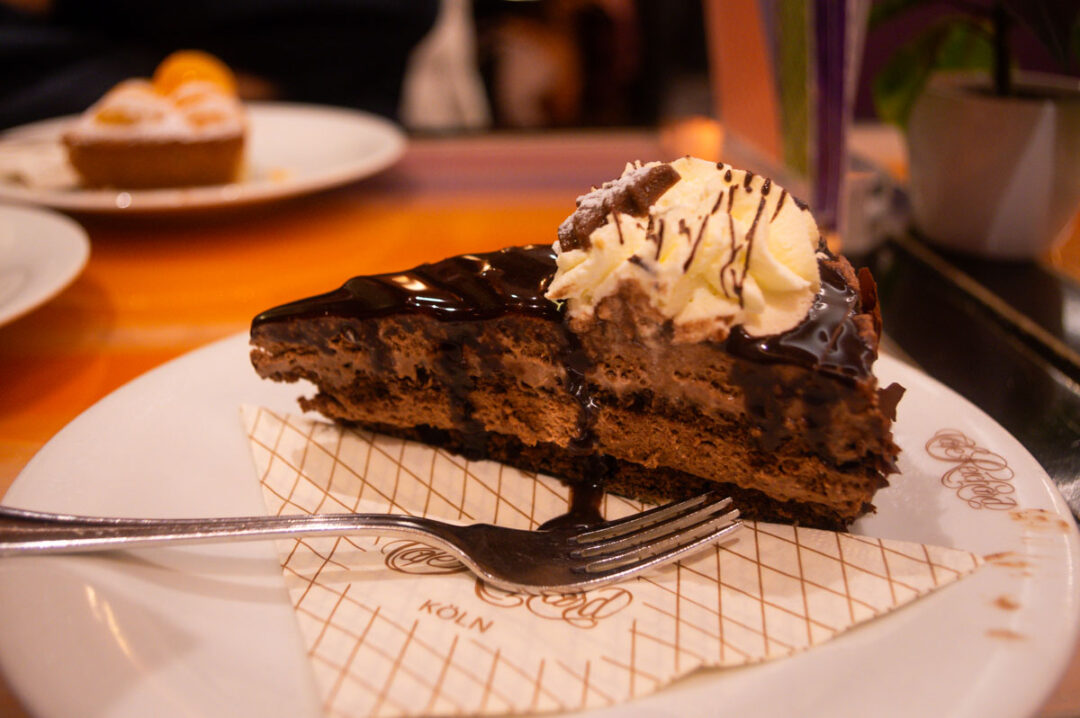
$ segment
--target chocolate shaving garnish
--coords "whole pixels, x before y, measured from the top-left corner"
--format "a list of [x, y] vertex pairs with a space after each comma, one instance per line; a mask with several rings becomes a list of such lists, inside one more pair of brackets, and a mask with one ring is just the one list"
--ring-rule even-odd
[[724, 180], [727, 182], [731, 182], [733, 177], [731, 169], [729, 169], [725, 172], [724, 176]]
[[858, 271], [857, 277], [862, 310], [871, 316], [874, 332], [880, 342], [882, 332], [882, 320], [880, 307], [877, 298], [876, 284], [868, 268], [862, 266]]
[[606, 183], [598, 189], [578, 198], [576, 211], [562, 223], [558, 229], [559, 250], [587, 249], [590, 245], [589, 237], [594, 231], [608, 222], [610, 214], [621, 213], [636, 217], [647, 217], [650, 206], [681, 178], [678, 172], [667, 163], [640, 168], [617, 180]]
[[560, 225], [557, 230], [557, 235], [559, 244], [561, 251], [570, 251], [576, 249], [585, 249], [587, 246], [578, 239], [583, 236], [574, 226], [574, 219], [576, 215], [572, 215]]
[[906, 389], [899, 384], [894, 382], [887, 387], [877, 390], [879, 407], [883, 413], [892, 421], [896, 421], [896, 408]]

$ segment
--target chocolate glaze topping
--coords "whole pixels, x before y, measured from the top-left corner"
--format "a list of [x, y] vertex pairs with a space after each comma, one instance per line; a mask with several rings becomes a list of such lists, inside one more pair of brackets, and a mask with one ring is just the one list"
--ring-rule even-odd
[[515, 313], [561, 320], [564, 308], [543, 296], [555, 270], [554, 250], [547, 246], [510, 247], [493, 253], [462, 255], [402, 272], [358, 277], [349, 280], [338, 290], [271, 309], [253, 319], [253, 327], [288, 319], [330, 316], [366, 319], [408, 312], [424, 314], [443, 321], [467, 321], [492, 318]]
[[806, 318], [798, 326], [779, 334], [753, 338], [740, 326], [734, 328], [726, 341], [726, 348], [730, 353], [753, 361], [795, 364], [853, 378], [869, 376], [875, 356], [874, 348], [863, 339], [851, 317], [861, 310], [858, 294], [829, 263], [819, 262], [821, 286]]
[[[493, 253], [463, 255], [403, 272], [352, 278], [336, 291], [270, 309], [253, 319], [252, 329], [294, 319], [326, 316], [365, 319], [404, 313], [423, 314], [444, 322], [464, 322], [520, 314], [564, 323], [565, 304], [550, 301], [543, 295], [556, 270], [555, 252], [550, 246], [511, 247]], [[735, 327], [723, 346], [729, 353], [752, 361], [794, 364], [854, 379], [869, 376], [875, 356], [874, 349], [861, 337], [852, 318], [861, 308], [858, 294], [826, 260], [820, 263], [822, 285], [806, 318], [798, 326], [779, 334], [752, 338], [740, 327]], [[573, 335], [567, 328], [568, 344]], [[575, 369], [583, 373], [586, 368], [579, 366]]]

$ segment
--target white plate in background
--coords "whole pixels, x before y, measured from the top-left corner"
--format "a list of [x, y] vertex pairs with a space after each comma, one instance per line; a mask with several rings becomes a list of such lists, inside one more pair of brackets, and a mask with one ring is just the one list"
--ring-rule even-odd
[[10, 322], [48, 301], [74, 280], [84, 268], [89, 257], [90, 245], [86, 232], [74, 221], [57, 213], [36, 208], [0, 205], [0, 325]]
[[[751, 715], [756, 716], [957, 716], [984, 718], [1024, 716], [1035, 713], [1059, 681], [1076, 644], [1080, 609], [1077, 532], [1067, 507], [1043, 470], [1012, 436], [963, 398], [899, 361], [883, 356], [876, 369], [884, 384], [896, 380], [907, 387], [895, 428], [903, 473], [875, 497], [879, 512], [856, 523], [854, 532], [931, 543], [999, 556], [970, 577], [794, 657], [737, 669], [703, 671], [653, 695], [587, 716]], [[319, 716], [318, 697], [272, 543], [165, 548], [98, 556], [0, 559], [0, 669], [32, 714], [39, 716], [293, 718]], [[245, 403], [291, 412], [303, 388], [258, 380], [248, 361], [247, 336], [239, 335], [179, 358], [122, 387], [77, 418], [44, 447], [20, 475], [3, 501], [11, 506], [85, 514], [141, 516], [243, 515], [266, 512], [238, 410]], [[1009, 465], [999, 474], [1021, 512], [976, 508], [942, 480], [957, 464], [935, 458], [927, 449], [939, 429], [955, 429]]]
[[0, 135], [0, 200], [41, 205], [69, 211], [104, 213], [124, 213], [201, 210], [283, 199], [342, 185], [374, 174], [395, 163], [406, 149], [405, 135], [393, 122], [365, 112], [337, 107], [284, 103], [247, 103], [249, 129], [244, 180], [228, 184], [192, 187], [137, 190], [89, 189], [80, 187], [60, 142], [61, 134], [75, 117], [57, 118], [19, 127]]

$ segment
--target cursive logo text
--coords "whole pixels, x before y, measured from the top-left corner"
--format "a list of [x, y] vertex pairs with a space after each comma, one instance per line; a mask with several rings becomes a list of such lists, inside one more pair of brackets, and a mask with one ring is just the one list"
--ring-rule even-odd
[[392, 570], [408, 574], [449, 574], [463, 572], [467, 570], [455, 557], [445, 551], [428, 546], [424, 544], [406, 540], [396, 540], [385, 544], [382, 549], [385, 559], [385, 565]]
[[958, 429], [941, 429], [926, 443], [926, 450], [932, 458], [956, 464], [941, 477], [942, 484], [951, 489], [973, 509], [1009, 510], [1017, 506], [1016, 500], [1011, 495], [1016, 490], [1011, 481], [1015, 475], [1005, 458], [978, 445]]
[[621, 611], [632, 603], [633, 595], [629, 590], [619, 587], [608, 587], [594, 590], [587, 593], [577, 593], [546, 595], [528, 595], [504, 591], [477, 580], [475, 590], [476, 595], [487, 604], [504, 608], [523, 607], [537, 617], [550, 620], [562, 620], [575, 627], [587, 629], [595, 627], [600, 621]]

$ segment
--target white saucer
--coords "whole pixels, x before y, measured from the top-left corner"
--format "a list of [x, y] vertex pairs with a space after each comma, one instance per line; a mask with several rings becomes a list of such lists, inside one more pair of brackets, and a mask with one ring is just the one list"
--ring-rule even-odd
[[367, 113], [342, 108], [280, 103], [248, 103], [249, 133], [245, 179], [232, 184], [184, 188], [122, 191], [80, 188], [59, 139], [63, 131], [76, 118], [64, 117], [22, 126], [0, 135], [0, 200], [41, 205], [69, 211], [104, 213], [124, 213], [199, 210], [283, 199], [342, 185], [374, 174], [393, 164], [405, 150], [405, 135], [394, 123]]
[[89, 256], [90, 245], [86, 233], [80, 225], [68, 218], [53, 212], [41, 209], [0, 205], [0, 325], [10, 322], [51, 299], [70, 283], [84, 268]]

